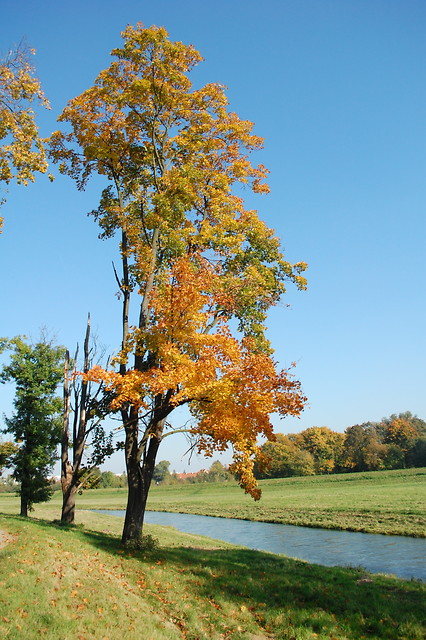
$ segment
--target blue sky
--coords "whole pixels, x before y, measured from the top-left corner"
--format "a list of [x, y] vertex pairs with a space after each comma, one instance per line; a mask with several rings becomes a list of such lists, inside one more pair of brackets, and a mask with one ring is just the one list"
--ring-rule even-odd
[[[408, 410], [426, 419], [425, 369], [426, 353], [425, 253], [426, 85], [426, 3], [422, 0], [218, 0], [214, 2], [183, 0], [132, 1], [40, 2], [3, 0], [0, 27], [0, 50], [4, 54], [24, 37], [37, 51], [34, 62], [53, 109], [38, 117], [43, 136], [57, 128], [56, 119], [67, 102], [91, 85], [99, 71], [109, 65], [111, 48], [121, 44], [120, 31], [128, 24], [165, 25], [172, 39], [193, 44], [205, 58], [192, 75], [196, 85], [219, 81], [227, 86], [232, 110], [256, 123], [255, 132], [265, 138], [265, 147], [255, 158], [270, 168], [270, 196], [247, 196], [247, 201], [281, 237], [288, 261], [308, 261], [308, 292], [302, 293], [289, 286], [288, 296], [268, 317], [269, 334], [281, 367], [297, 361], [296, 373], [310, 402], [301, 418], [275, 422], [278, 431], [293, 432], [315, 425], [342, 431], [349, 425]], [[43, 175], [28, 188], [11, 186], [2, 212], [6, 226], [0, 240], [1, 296], [0, 335], [28, 334], [36, 338], [43, 324], [70, 349], [83, 337], [86, 313], [90, 310], [97, 335], [110, 351], [118, 349], [121, 311], [110, 261], [117, 258], [115, 243], [98, 241], [95, 223], [84, 214], [96, 206], [102, 185], [99, 181], [80, 194], [70, 179], [59, 175], [52, 185]], [[158, 455], [178, 471], [190, 468], [181, 458], [186, 442], [169, 437]], [[0, 386], [0, 412], [10, 412], [12, 388]], [[115, 456], [109, 467], [121, 472], [125, 461]], [[193, 459], [190, 470], [204, 467], [205, 461]]]

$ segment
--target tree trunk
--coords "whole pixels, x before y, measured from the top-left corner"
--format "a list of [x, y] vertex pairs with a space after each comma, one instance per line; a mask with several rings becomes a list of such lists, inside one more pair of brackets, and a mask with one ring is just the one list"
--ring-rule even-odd
[[20, 516], [28, 517], [28, 513], [31, 509], [32, 505], [31, 497], [31, 475], [27, 468], [20, 476], [21, 485], [19, 493], [20, 495]]
[[128, 497], [125, 520], [123, 529], [122, 542], [125, 545], [128, 541], [140, 539], [142, 535], [143, 525], [147, 499], [154, 471], [156, 456], [161, 440], [161, 435], [163, 431], [165, 420], [163, 419], [154, 424], [150, 431], [149, 443], [142, 461], [139, 461], [139, 457], [136, 455], [137, 441], [137, 410], [132, 427], [126, 432], [126, 464], [128, 480]]
[[141, 538], [149, 486], [146, 486], [143, 479], [143, 469], [137, 461], [135, 464], [133, 460], [129, 460], [127, 466], [128, 488], [128, 495], [125, 518], [122, 536], [122, 544], [126, 544], [129, 541]]
[[[63, 502], [61, 518], [61, 522], [72, 523], [74, 519], [74, 505], [71, 510], [67, 505], [68, 499], [67, 494], [71, 494], [72, 468], [68, 458], [69, 440], [69, 427], [70, 405], [71, 393], [69, 385], [69, 373], [70, 359], [69, 350], [66, 351], [64, 362], [64, 374], [63, 397], [64, 404], [62, 429], [61, 448], [61, 482], [63, 497]], [[74, 504], [75, 506], [75, 497]]]
[[[86, 406], [88, 390], [88, 382], [82, 382], [79, 393], [73, 381], [70, 389], [69, 378], [70, 357], [67, 349], [64, 366], [64, 388], [63, 392], [64, 402], [61, 450], [61, 479], [63, 498], [61, 521], [67, 524], [73, 524], [75, 519], [75, 506], [79, 480], [79, 476], [87, 433], [87, 427]], [[88, 314], [84, 348], [84, 370], [86, 374], [90, 367], [90, 354], [89, 350], [90, 332], [90, 314]], [[70, 444], [69, 427], [71, 404], [71, 392], [74, 388], [75, 400], [72, 443], [73, 453], [73, 464], [69, 460], [69, 448]], [[74, 361], [77, 362], [78, 345]]]
[[27, 517], [28, 517], [28, 503], [26, 499], [23, 495], [21, 495], [20, 508], [20, 516]]
[[75, 508], [77, 488], [73, 476], [73, 467], [67, 460], [65, 467], [62, 471], [62, 476], [61, 480], [62, 484], [63, 500], [61, 518], [61, 522], [68, 524], [73, 524], [75, 517]]

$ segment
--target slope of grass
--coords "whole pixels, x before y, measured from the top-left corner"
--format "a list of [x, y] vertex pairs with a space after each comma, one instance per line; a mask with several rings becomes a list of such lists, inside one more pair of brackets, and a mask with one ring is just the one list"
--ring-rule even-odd
[[198, 536], [183, 534], [169, 527], [148, 526], [146, 531], [159, 537], [161, 544], [159, 549], [146, 554], [125, 552], [119, 547], [118, 534], [122, 524], [117, 518], [86, 512], [78, 512], [79, 527], [61, 528], [47, 519], [51, 506], [37, 510], [37, 517], [26, 520], [10, 515], [0, 516], [0, 528], [12, 533], [15, 539], [0, 551], [0, 637], [27, 640], [38, 638], [69, 640], [164, 639], [260, 640], [264, 639], [301, 640], [314, 639], [360, 640], [364, 638], [422, 640], [426, 630], [423, 625], [425, 585], [415, 581], [410, 582], [349, 569], [320, 567], [270, 554], [248, 550]]

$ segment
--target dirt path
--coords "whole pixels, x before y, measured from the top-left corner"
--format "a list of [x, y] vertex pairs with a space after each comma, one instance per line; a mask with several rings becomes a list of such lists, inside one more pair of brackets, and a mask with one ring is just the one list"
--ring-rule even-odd
[[6, 546], [6, 545], [14, 540], [14, 536], [11, 535], [4, 531], [0, 530], [0, 549]]

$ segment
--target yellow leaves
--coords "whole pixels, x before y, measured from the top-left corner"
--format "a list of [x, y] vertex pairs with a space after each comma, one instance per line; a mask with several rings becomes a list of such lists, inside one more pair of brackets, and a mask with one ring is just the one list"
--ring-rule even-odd
[[[139, 455], [151, 436], [161, 438], [167, 416], [177, 406], [188, 403], [197, 422], [192, 431], [199, 437], [199, 448], [207, 455], [232, 445], [235, 453], [235, 468], [245, 489], [255, 497], [259, 495], [253, 476], [253, 457], [258, 453], [257, 436], [273, 437], [269, 414], [296, 415], [302, 410], [305, 399], [287, 371], [277, 372], [265, 334], [266, 310], [280, 299], [288, 279], [305, 288], [304, 263], [289, 264], [282, 255], [278, 238], [260, 219], [256, 211], [246, 211], [243, 200], [233, 191], [240, 182], [258, 193], [268, 193], [266, 167], [250, 163], [249, 153], [263, 147], [263, 139], [253, 133], [253, 124], [230, 111], [223, 86], [212, 83], [193, 91], [187, 74], [202, 58], [193, 47], [169, 40], [166, 29], [138, 24], [123, 31], [123, 46], [114, 50], [115, 61], [98, 75], [95, 85], [70, 102], [59, 119], [71, 125], [71, 134], [55, 133], [51, 139], [51, 155], [82, 189], [93, 172], [106, 176], [111, 186], [104, 190], [98, 210], [94, 214], [104, 238], [121, 232], [122, 279], [116, 274], [124, 304], [139, 295], [140, 319], [138, 328], [129, 328], [125, 322], [123, 344], [113, 366], [120, 365], [120, 373], [94, 367], [85, 378], [104, 383], [112, 398], [110, 407], [132, 416], [132, 437]], [[237, 323], [238, 339], [231, 334]], [[138, 433], [142, 425], [147, 437]]]
[[99, 366], [95, 366], [86, 374], [82, 375], [83, 379], [98, 382], [104, 382], [107, 390], [114, 390], [115, 397], [111, 403], [111, 410], [119, 409], [124, 403], [129, 403], [138, 408], [148, 408], [144, 400], [145, 390], [146, 392], [145, 381], [148, 378], [147, 374], [134, 370], [129, 371], [123, 376], [118, 373], [111, 371], [106, 371]]
[[385, 429], [384, 442], [387, 444], [392, 444], [398, 446], [402, 451], [406, 452], [413, 444], [415, 440], [419, 437], [419, 433], [413, 425], [404, 417], [399, 417], [393, 416], [391, 420], [386, 425], [385, 421]]
[[261, 496], [261, 492], [253, 473], [254, 464], [252, 456], [254, 452], [253, 450], [242, 447], [242, 451], [238, 452], [234, 455], [234, 463], [229, 468], [231, 472], [235, 474], [239, 482], [240, 486], [244, 489], [245, 493], [249, 493], [255, 500], [259, 500]]
[[255, 180], [253, 183], [253, 191], [256, 193], [264, 193], [266, 194], [270, 192], [270, 189], [268, 185], [260, 182], [260, 180]]
[[232, 184], [238, 181], [252, 184], [254, 191], [267, 191], [267, 186], [261, 183], [268, 172], [262, 165], [253, 168], [243, 151], [261, 148], [264, 140], [252, 134], [252, 123], [240, 120], [237, 115], [226, 111], [227, 101], [223, 87], [217, 84], [209, 84], [197, 91], [190, 92], [191, 84], [185, 74], [202, 58], [192, 47], [168, 40], [166, 31], [155, 27], [146, 30], [139, 24], [123, 31], [124, 45], [112, 52], [118, 59], [99, 75], [94, 86], [70, 102], [60, 117], [61, 121], [71, 123], [73, 133], [59, 137], [57, 133], [51, 139], [51, 156], [82, 188], [93, 170], [125, 184], [126, 192], [143, 195], [146, 201], [145, 212], [157, 211], [163, 223], [181, 231], [187, 212], [199, 211], [204, 219], [207, 198], [210, 215], [215, 198], [217, 213], [226, 207]]
[[7, 142], [0, 147], [0, 180], [9, 183], [13, 178], [19, 183], [25, 185], [35, 180], [34, 172], [46, 173], [47, 163], [44, 142], [39, 136], [31, 103], [38, 100], [45, 108], [50, 108], [49, 104], [41, 89], [40, 83], [34, 75], [34, 70], [29, 61], [29, 56], [34, 52], [19, 48], [10, 53], [6, 59], [0, 61], [0, 139]]

